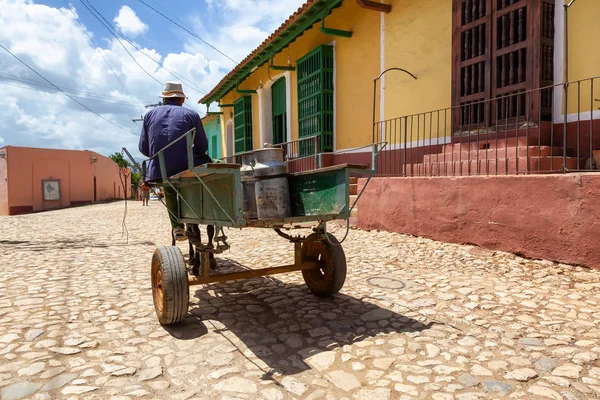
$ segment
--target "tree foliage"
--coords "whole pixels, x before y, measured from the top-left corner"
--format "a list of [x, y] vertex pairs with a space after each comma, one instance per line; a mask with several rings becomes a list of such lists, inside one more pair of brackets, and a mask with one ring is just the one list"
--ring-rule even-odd
[[132, 172], [131, 175], [131, 183], [136, 186], [140, 186], [142, 182], [142, 174], [138, 172]]
[[124, 168], [131, 168], [131, 164], [125, 159], [121, 153], [116, 152], [116, 153], [110, 155], [109, 158], [119, 165], [119, 167]]
[[140, 186], [142, 182], [142, 174], [139, 172], [133, 172], [133, 165], [128, 161], [124, 157], [121, 153], [114, 153], [109, 156], [109, 158], [119, 165], [120, 168], [127, 168], [130, 170], [130, 174], [131, 184], [136, 186]]

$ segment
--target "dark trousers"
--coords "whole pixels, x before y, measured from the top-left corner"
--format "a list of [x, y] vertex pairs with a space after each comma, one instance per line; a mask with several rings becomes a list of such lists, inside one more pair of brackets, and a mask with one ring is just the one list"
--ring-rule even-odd
[[163, 189], [166, 206], [169, 212], [169, 218], [173, 229], [178, 228], [184, 228], [184, 224], [177, 221], [178, 209], [177, 194], [175, 190], [171, 187], [165, 186]]
[[[177, 195], [176, 191], [168, 185], [163, 186], [164, 197], [167, 208], [169, 211], [169, 216], [172, 228], [184, 228], [184, 224], [178, 223], [176, 217], [178, 213], [178, 208]], [[204, 154], [205, 155], [195, 155], [195, 165], [198, 166], [207, 163], [211, 163], [212, 161], [208, 155]]]

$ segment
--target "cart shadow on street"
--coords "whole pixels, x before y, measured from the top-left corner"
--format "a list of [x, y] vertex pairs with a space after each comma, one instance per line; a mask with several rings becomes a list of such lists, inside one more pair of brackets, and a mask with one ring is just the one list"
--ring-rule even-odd
[[69, 240], [65, 239], [59, 240], [44, 241], [26, 240], [0, 240], [0, 246], [10, 246], [11, 249], [24, 250], [38, 252], [78, 249], [96, 248], [128, 247], [133, 245], [152, 246], [157, 246], [154, 242], [149, 241], [125, 243], [104, 243], [96, 241], [92, 239], [80, 239], [74, 240]]
[[[347, 345], [358, 344], [382, 334], [417, 332], [428, 329], [432, 326], [404, 316], [364, 300], [340, 293], [330, 298], [315, 297], [303, 283], [286, 283], [272, 277], [264, 277], [253, 279], [214, 284], [192, 288], [190, 299], [191, 305], [187, 320], [177, 325], [163, 327], [174, 337], [183, 340], [197, 339], [212, 331], [224, 336], [238, 352], [265, 372], [263, 379], [269, 379], [275, 373], [292, 375], [315, 367], [315, 356]], [[244, 271], [248, 268], [231, 260], [220, 258], [218, 273]], [[368, 354], [365, 350], [365, 356], [375, 358], [382, 354]], [[323, 362], [316, 360], [318, 369]]]

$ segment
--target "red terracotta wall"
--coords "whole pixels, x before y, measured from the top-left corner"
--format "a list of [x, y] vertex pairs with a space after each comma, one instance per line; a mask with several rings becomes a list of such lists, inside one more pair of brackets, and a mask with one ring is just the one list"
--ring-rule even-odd
[[32, 162], [30, 157], [24, 148], [12, 147], [7, 147], [7, 154], [9, 190], [8, 196], [9, 210], [10, 214], [33, 211], [33, 203]]
[[[32, 179], [33, 205], [33, 211], [48, 210], [70, 206], [70, 187], [71, 189], [70, 163], [68, 160], [56, 159], [32, 159]], [[53, 201], [43, 200], [43, 194], [42, 181], [46, 179], [56, 179], [60, 180], [60, 200]]]
[[[9, 167], [9, 179], [12, 183], [9, 193], [9, 199], [10, 207], [24, 211], [27, 206], [32, 207], [32, 211], [37, 211], [70, 206], [72, 201], [92, 201], [91, 192], [93, 188], [91, 161], [91, 153], [86, 151], [74, 151], [13, 147], [9, 147], [8, 163]], [[42, 179], [60, 179], [61, 201], [44, 201], [42, 191]]]
[[[97, 159], [93, 166], [93, 172], [96, 178], [97, 201], [107, 200], [117, 198], [125, 198], [124, 193], [123, 184], [120, 179], [119, 174], [119, 169], [118, 165], [108, 158], [96, 153], [92, 153]], [[130, 195], [130, 181], [128, 176], [125, 186], [127, 189], [127, 194]]]
[[[94, 199], [94, 176], [96, 176], [97, 201], [126, 197], [119, 177], [119, 168], [113, 161], [106, 157], [93, 152], [13, 147], [9, 146], [3, 150], [7, 152], [6, 165], [4, 169], [10, 183], [10, 187], [4, 203], [0, 199], [0, 215], [14, 214], [66, 207], [73, 205], [92, 203]], [[61, 201], [43, 201], [42, 180], [45, 179], [60, 179]], [[3, 168], [0, 161], [0, 179], [2, 179]], [[4, 186], [0, 182], [0, 196]], [[129, 188], [130, 182], [128, 178], [125, 186]]]
[[[426, 237], [442, 241], [460, 243], [472, 243], [487, 248], [523, 254], [528, 257], [584, 265], [600, 269], [600, 174], [571, 174], [567, 175], [475, 177], [394, 178], [373, 178], [358, 205], [358, 226], [364, 229], [378, 229]], [[366, 181], [361, 179], [359, 185], [359, 191]]]

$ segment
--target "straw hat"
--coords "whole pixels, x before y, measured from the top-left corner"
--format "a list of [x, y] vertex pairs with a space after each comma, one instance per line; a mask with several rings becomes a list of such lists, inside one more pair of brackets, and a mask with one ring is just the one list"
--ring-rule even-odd
[[182, 84], [178, 82], [167, 82], [164, 86], [162, 93], [159, 97], [162, 98], [187, 98], [184, 93], [182, 88]]

